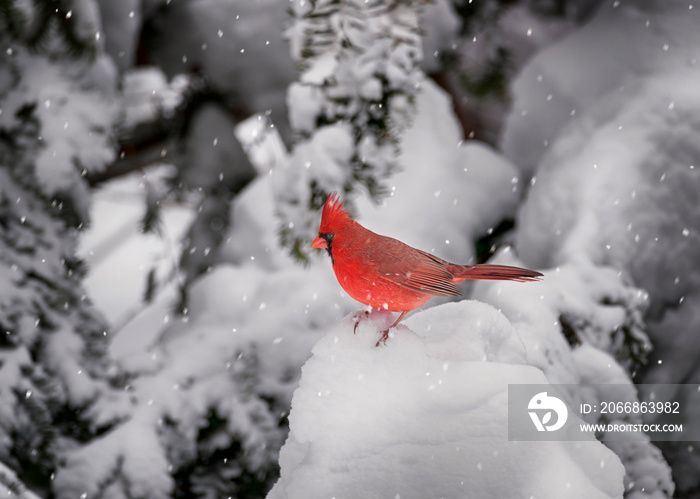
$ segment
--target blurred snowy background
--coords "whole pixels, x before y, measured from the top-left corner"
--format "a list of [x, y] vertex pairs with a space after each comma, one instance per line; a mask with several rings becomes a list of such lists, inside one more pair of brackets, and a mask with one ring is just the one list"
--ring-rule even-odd
[[[700, 498], [700, 451], [696, 442], [612, 442], [507, 442], [507, 383], [568, 383], [590, 388], [569, 396], [574, 403], [610, 400], [600, 384], [626, 384], [625, 400], [637, 400], [636, 383], [700, 383], [700, 5], [684, 0], [0, 0], [0, 492], [7, 497], [81, 499], [393, 497]], [[309, 249], [325, 195], [339, 189], [355, 216], [369, 228], [458, 263], [493, 262], [526, 266], [546, 273], [540, 284], [484, 283], [465, 287], [463, 300], [435, 299], [408, 317], [385, 347], [375, 348], [377, 334], [392, 318], [376, 313], [353, 334], [350, 314], [362, 307], [341, 292], [326, 257]]]

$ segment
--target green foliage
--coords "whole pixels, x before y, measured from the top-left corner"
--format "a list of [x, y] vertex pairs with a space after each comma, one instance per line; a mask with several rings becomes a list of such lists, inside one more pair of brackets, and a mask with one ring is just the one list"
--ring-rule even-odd
[[346, 194], [363, 188], [376, 201], [387, 193], [386, 181], [397, 169], [399, 135], [410, 123], [415, 95], [420, 89], [422, 51], [419, 24], [420, 0], [319, 0], [312, 2], [297, 0], [291, 3], [293, 22], [287, 32], [293, 57], [301, 70], [299, 81], [289, 88], [290, 120], [299, 139], [286, 168], [280, 170], [276, 182], [279, 214], [282, 220], [280, 234], [282, 243], [297, 260], [306, 261], [309, 256], [308, 246], [318, 222], [318, 212], [330, 191], [336, 190]]

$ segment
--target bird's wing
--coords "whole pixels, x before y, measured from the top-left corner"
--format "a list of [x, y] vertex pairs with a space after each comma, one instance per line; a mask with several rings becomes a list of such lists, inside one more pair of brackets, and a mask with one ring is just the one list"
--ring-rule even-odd
[[460, 296], [461, 292], [454, 282], [454, 275], [445, 268], [446, 262], [430, 254], [403, 244], [396, 240], [384, 245], [381, 258], [374, 260], [377, 266], [376, 270], [383, 278], [406, 288], [437, 296]]

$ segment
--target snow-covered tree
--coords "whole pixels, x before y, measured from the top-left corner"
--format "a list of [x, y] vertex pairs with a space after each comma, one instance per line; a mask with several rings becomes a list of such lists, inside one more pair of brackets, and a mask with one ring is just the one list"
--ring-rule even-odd
[[[634, 400], [633, 380], [649, 355], [649, 337], [695, 316], [696, 271], [681, 264], [697, 245], [696, 221], [687, 215], [675, 224], [641, 214], [629, 228], [613, 223], [640, 212], [628, 198], [650, 204], [600, 162], [596, 178], [570, 158], [591, 158], [577, 149], [605, 115], [599, 141], [616, 140], [642, 120], [621, 101], [593, 106], [594, 94], [571, 83], [573, 98], [557, 85], [569, 80], [556, 70], [575, 59], [575, 54], [527, 67], [515, 87], [516, 106], [509, 118], [503, 146], [512, 162], [479, 141], [464, 141], [447, 96], [422, 74], [432, 65], [457, 61], [465, 79], [451, 97], [468, 95], [477, 115], [488, 108], [475, 95], [503, 94], [512, 75], [536, 49], [585, 20], [600, 0], [433, 0], [311, 0], [236, 2], [145, 0], [0, 0], [0, 390], [0, 491], [30, 497], [22, 485], [50, 498], [126, 498], [262, 497], [279, 475], [278, 452], [288, 434], [287, 418], [296, 387], [292, 434], [282, 459], [283, 475], [272, 497], [306, 497], [324, 486], [302, 479], [305, 467], [332, 467], [329, 474], [355, 491], [367, 468], [352, 456], [407, 448], [414, 463], [433, 463], [405, 475], [400, 491], [432, 490], [432, 479], [447, 470], [466, 471], [474, 493], [512, 495], [533, 478], [538, 496], [558, 497], [569, 476], [580, 481], [580, 497], [621, 495], [623, 470], [615, 456], [596, 441], [582, 454], [566, 443], [549, 446], [564, 465], [554, 480], [545, 466], [553, 457], [535, 446], [496, 446], [473, 428], [504, 429], [505, 385], [467, 383], [467, 379], [571, 382], [586, 386], [616, 380]], [[476, 286], [472, 296], [492, 304], [458, 303], [417, 313], [397, 330], [397, 343], [379, 351], [371, 321], [354, 334], [347, 320], [319, 343], [319, 336], [357, 306], [340, 291], [325, 260], [302, 269], [286, 252], [302, 258], [318, 221], [318, 210], [329, 190], [369, 193], [355, 198], [355, 214], [371, 227], [463, 264], [491, 255], [499, 224], [505, 219], [518, 223], [515, 250], [497, 252], [502, 263], [552, 267], [542, 283], [520, 287]], [[147, 301], [116, 336], [90, 302], [75, 240], [90, 221], [91, 189], [158, 163], [166, 167], [123, 179], [145, 200], [139, 238], [168, 237], [167, 216], [174, 203], [189, 210], [170, 249], [168, 275], [134, 249], [110, 278], [89, 288], [125, 291], [125, 274], [137, 275]], [[687, 202], [697, 153], [692, 145], [694, 93], [675, 76], [696, 77], [691, 66], [635, 88], [634, 111], [663, 110], [659, 128], [640, 144], [677, 144], [679, 168], [666, 172], [646, 166], [647, 177], [627, 176], [649, 192], [661, 214]], [[286, 162], [258, 177], [233, 134], [241, 120], [259, 111], [288, 138], [280, 113], [293, 67], [278, 28], [288, 6], [293, 16], [286, 32], [300, 76], [286, 94], [296, 144]], [[668, 497], [674, 489], [664, 457], [648, 441], [606, 442], [626, 467], [625, 489], [630, 497]], [[638, 33], [658, 33], [654, 39], [631, 38], [663, 55], [694, 36], [690, 16], [665, 17], [664, 10], [615, 2]], [[649, 238], [671, 226], [678, 253], [668, 251], [672, 282], [654, 280], [663, 272], [646, 273], [667, 246], [645, 246], [632, 265], [625, 257], [634, 237]], [[588, 215], [609, 210], [607, 196], [629, 210], [608, 224], [615, 230], [590, 230]], [[663, 376], [692, 371], [690, 355], [677, 356], [682, 362], [665, 362], [650, 372]], [[393, 494], [388, 459], [373, 467], [376, 489]], [[579, 129], [561, 124], [573, 118], [567, 97], [576, 103], [576, 117], [588, 116]], [[494, 406], [475, 403], [479, 388], [489, 390]], [[442, 481], [444, 495], [459, 494], [464, 484]], [[432, 424], [405, 425], [405, 414], [421, 415]], [[490, 132], [494, 140], [503, 115], [495, 114]], [[381, 422], [368, 404], [384, 403]], [[620, 78], [604, 78], [615, 96]], [[553, 213], [572, 223], [544, 223]], [[537, 185], [522, 187], [537, 167]], [[283, 218], [281, 248], [275, 213]], [[373, 434], [363, 451], [356, 438]], [[587, 395], [599, 401], [605, 394], [597, 388]], [[319, 426], [317, 407], [330, 424]], [[650, 18], [655, 32], [637, 21]], [[389, 187], [393, 195], [373, 204]], [[677, 461], [693, 453], [680, 448]], [[529, 209], [518, 207], [527, 192]], [[140, 230], [136, 213], [129, 229]], [[643, 64], [631, 74], [649, 74]], [[686, 472], [687, 490], [696, 478]]]
[[[254, 289], [258, 282], [236, 274], [231, 280], [227, 271], [205, 277], [202, 284], [188, 287], [201, 274], [212, 270], [219, 244], [229, 233], [232, 196], [255, 175], [233, 134], [237, 116], [231, 114], [220, 91], [213, 88], [209, 79], [190, 75], [167, 80], [160, 68], [130, 69], [123, 77], [124, 92], [118, 129], [123, 155], [105, 170], [86, 175], [93, 183], [102, 184], [124, 174], [158, 162], [171, 164], [167, 181], [144, 177], [146, 208], [142, 226], [156, 233], [161, 229], [160, 208], [169, 202], [185, 199], [198, 214], [183, 246], [183, 257], [179, 269], [187, 286], [188, 300], [180, 315], [171, 313], [175, 303], [170, 300], [155, 310], [175, 320], [159, 320], [151, 334], [159, 339], [148, 350], [118, 362], [120, 393], [91, 411], [95, 418], [115, 423], [101, 427], [100, 435], [66, 450], [51, 486], [57, 497], [163, 498], [218, 497], [262, 497], [278, 473], [277, 453], [286, 433], [285, 420], [295, 370], [300, 364], [299, 354], [284, 356], [271, 368], [267, 349], [278, 350], [270, 337], [261, 348], [261, 338], [249, 337], [243, 325], [239, 335], [229, 322], [209, 323], [209, 317], [227, 309], [235, 313], [226, 320], [244, 324], [250, 308], [245, 295], [236, 298], [236, 307], [216, 302], [217, 308], [208, 308], [212, 298], [202, 299], [214, 280], [214, 295], [228, 300], [236, 284]], [[158, 296], [160, 282], [150, 286], [147, 293], [154, 303]], [[253, 326], [267, 334], [278, 334], [266, 324]], [[299, 352], [309, 351], [308, 339]]]
[[89, 188], [85, 175], [103, 169], [115, 156], [111, 133], [116, 116], [114, 103], [115, 79], [110, 63], [100, 53], [99, 22], [93, 1], [72, 1], [2, 2], [0, 13], [0, 75], [0, 267], [0, 367], [0, 459], [13, 468], [29, 487], [46, 490], [66, 451], [91, 439], [95, 434], [112, 424], [116, 415], [97, 420], [94, 412], [113, 391], [110, 384], [113, 372], [107, 355], [108, 339], [106, 323], [87, 298], [81, 283], [86, 270], [76, 255], [77, 232], [88, 223]]
[[297, 258], [306, 259], [309, 253], [304, 247], [310, 239], [319, 209], [330, 191], [349, 192], [363, 187], [376, 200], [387, 192], [386, 180], [397, 167], [397, 138], [409, 123], [415, 94], [420, 90], [422, 52], [419, 25], [420, 0], [323, 0], [312, 2], [297, 0], [290, 4], [293, 20], [287, 32], [293, 58], [302, 70], [298, 81], [290, 86], [288, 94], [290, 121], [298, 140], [288, 163], [274, 172], [282, 242]]
[[[186, 309], [188, 288], [197, 277], [210, 270], [218, 263], [223, 236], [229, 227], [231, 203], [240, 191], [256, 174], [234, 133], [235, 127], [243, 120], [258, 112], [274, 112], [279, 129], [286, 129], [280, 108], [291, 69], [291, 63], [282, 43], [279, 25], [286, 16], [284, 5], [275, 0], [262, 0], [254, 2], [142, 1], [112, 2], [99, 1], [105, 19], [106, 48], [123, 72], [125, 91], [130, 96], [124, 110], [128, 118], [133, 118], [130, 107], [138, 107], [138, 124], [129, 119], [122, 122], [124, 134], [121, 144], [125, 157], [109, 171], [119, 174], [122, 169], [127, 172], [161, 163], [173, 166], [164, 185], [150, 191], [144, 227], [161, 235], [157, 216], [161, 205], [178, 202], [196, 207], [195, 216], [179, 247], [180, 256], [177, 270], [181, 291], [179, 310]], [[149, 277], [147, 284], [150, 298], [170, 283]], [[263, 29], [249, 30], [250, 24], [264, 24]], [[257, 62], [255, 70], [248, 70], [251, 57]], [[179, 102], [170, 102], [174, 95]]]
[[[700, 81], [696, 57], [698, 13], [691, 6], [673, 2], [654, 1], [647, 3], [605, 3], [586, 26], [536, 55], [513, 83], [514, 105], [507, 120], [501, 146], [506, 156], [515, 159], [523, 174], [536, 179], [520, 212], [515, 246], [524, 262], [540, 267], [580, 266], [584, 263], [615, 268], [630, 284], [648, 293], [648, 304], [640, 313], [653, 348], [643, 369], [636, 369], [636, 383], [693, 383], [699, 381], [697, 332], [700, 321], [700, 274], [697, 263], [700, 250], [700, 219], [698, 208], [700, 150], [698, 144], [700, 102], [696, 89]], [[698, 445], [675, 442], [657, 442], [671, 464], [679, 494], [693, 494], [700, 485]], [[642, 459], [634, 464], [640, 476], [649, 471]]]
[[[528, 350], [530, 363], [543, 371], [550, 383], [575, 384], [578, 388], [570, 395], [575, 403], [583, 402], [600, 405], [600, 401], [625, 397], [631, 402], [639, 400], [633, 380], [645, 364], [651, 348], [643, 316], [649, 304], [649, 294], [625, 281], [614, 268], [599, 266], [583, 260], [561, 266], [547, 274], [536, 294], [528, 293], [527, 289], [479, 283], [474, 297], [500, 308], [523, 337]], [[660, 452], [647, 438], [630, 438], [624, 442], [618, 435], [604, 434], [597, 437], [616, 453], [626, 468], [625, 489], [630, 498], [664, 498], [673, 496], [674, 486], [670, 469]], [[639, 415], [612, 415], [592, 414], [590, 423], [640, 423]], [[497, 257], [511, 264], [522, 263], [513, 259], [512, 252], [502, 252]], [[605, 384], [614, 384], [618, 391], [623, 386], [622, 393], [606, 391]]]

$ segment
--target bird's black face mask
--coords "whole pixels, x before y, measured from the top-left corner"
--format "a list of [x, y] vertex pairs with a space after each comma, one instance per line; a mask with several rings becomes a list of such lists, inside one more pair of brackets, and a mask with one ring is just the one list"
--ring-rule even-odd
[[319, 237], [325, 241], [327, 246], [326, 249], [327, 252], [330, 257], [333, 263], [332, 244], [335, 234], [331, 232], [326, 232], [324, 233], [319, 233]]

